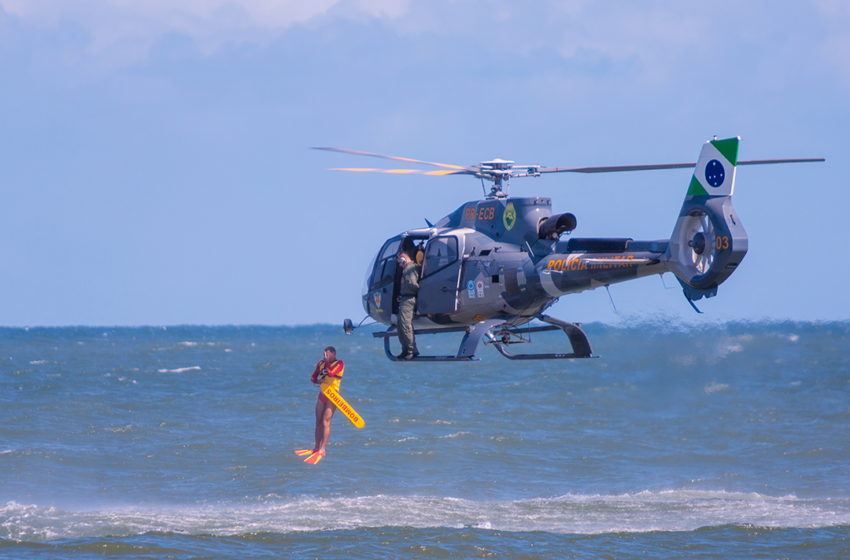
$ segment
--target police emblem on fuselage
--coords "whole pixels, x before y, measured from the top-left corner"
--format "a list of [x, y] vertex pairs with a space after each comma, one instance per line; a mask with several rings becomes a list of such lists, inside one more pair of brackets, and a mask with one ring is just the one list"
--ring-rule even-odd
[[503, 216], [503, 223], [505, 227], [509, 232], [515, 224], [517, 216], [516, 211], [512, 202], [508, 202], [505, 208]]

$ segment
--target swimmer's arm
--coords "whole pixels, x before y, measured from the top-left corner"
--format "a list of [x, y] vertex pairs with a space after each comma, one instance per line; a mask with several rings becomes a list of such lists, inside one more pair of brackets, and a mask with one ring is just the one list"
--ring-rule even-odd
[[343, 377], [344, 368], [344, 364], [341, 360], [337, 360], [336, 362], [331, 365], [328, 369], [328, 376], [339, 378]]
[[314, 384], [318, 384], [320, 383], [319, 378], [321, 371], [323, 360], [320, 360], [317, 364], [315, 369], [311, 376], [311, 382]]

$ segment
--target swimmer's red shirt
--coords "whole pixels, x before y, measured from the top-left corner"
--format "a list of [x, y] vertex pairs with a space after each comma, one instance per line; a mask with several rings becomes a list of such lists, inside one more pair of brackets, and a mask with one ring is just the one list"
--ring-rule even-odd
[[311, 378], [312, 383], [319, 383], [318, 378], [325, 368], [327, 371], [327, 375], [322, 383], [322, 388], [329, 386], [339, 391], [341, 379], [344, 373], [344, 362], [341, 360], [334, 361], [327, 365], [324, 360], [320, 360], [317, 364]]

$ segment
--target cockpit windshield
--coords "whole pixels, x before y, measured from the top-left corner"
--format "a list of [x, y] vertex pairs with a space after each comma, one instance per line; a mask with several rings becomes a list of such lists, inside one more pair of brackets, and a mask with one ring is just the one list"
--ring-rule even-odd
[[396, 256], [398, 252], [399, 246], [401, 242], [401, 239], [390, 240], [385, 247], [381, 253], [381, 259], [387, 258], [391, 256]]
[[[370, 290], [370, 282], [375, 264], [377, 260], [380, 253], [379, 252], [372, 258], [366, 272], [362, 288], [362, 295], [364, 299]], [[365, 308], [365, 301], [364, 306]], [[368, 308], [367, 311], [368, 314]]]
[[368, 290], [374, 290], [392, 283], [393, 281], [396, 263], [396, 257], [402, 239], [399, 237], [388, 241], [376, 257], [373, 267], [366, 273], [372, 275], [367, 277]]

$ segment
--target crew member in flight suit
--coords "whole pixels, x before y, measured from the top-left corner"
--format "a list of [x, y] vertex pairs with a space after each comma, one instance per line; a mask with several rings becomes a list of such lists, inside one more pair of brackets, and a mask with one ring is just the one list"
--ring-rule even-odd
[[402, 354], [398, 357], [409, 361], [419, 355], [415, 342], [414, 329], [412, 324], [417, 296], [419, 289], [420, 267], [413, 261], [408, 253], [402, 252], [398, 258], [399, 265], [403, 267], [402, 277], [400, 289], [400, 298], [398, 317], [399, 340], [402, 346]]

